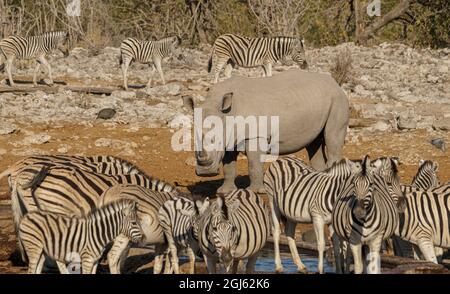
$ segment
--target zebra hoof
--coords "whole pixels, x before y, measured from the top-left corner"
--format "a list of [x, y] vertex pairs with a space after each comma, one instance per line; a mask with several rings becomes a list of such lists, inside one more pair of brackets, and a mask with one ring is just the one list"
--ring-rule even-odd
[[308, 272], [306, 268], [307, 267], [301, 267], [303, 268], [298, 268], [297, 271], [297, 273], [302, 274], [308, 274]]
[[275, 273], [278, 274], [283, 274], [283, 267], [278, 267], [275, 269]]

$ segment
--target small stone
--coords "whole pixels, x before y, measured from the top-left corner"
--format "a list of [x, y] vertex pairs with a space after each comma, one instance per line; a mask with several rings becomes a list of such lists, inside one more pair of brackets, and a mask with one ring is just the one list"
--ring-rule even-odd
[[190, 157], [186, 159], [185, 163], [186, 165], [195, 167], [196, 165], [196, 161], [195, 157]]
[[101, 110], [100, 110], [98, 114], [97, 115], [97, 119], [102, 119], [106, 120], [110, 119], [114, 117], [116, 113], [116, 110], [111, 108], [105, 108]]

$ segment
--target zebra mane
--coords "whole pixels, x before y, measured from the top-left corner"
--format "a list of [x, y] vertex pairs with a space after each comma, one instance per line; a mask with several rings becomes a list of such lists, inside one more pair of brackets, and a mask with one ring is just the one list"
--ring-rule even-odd
[[171, 37], [166, 37], [156, 41], [154, 41], [152, 42], [159, 43], [163, 43], [168, 41], [172, 41], [172, 42], [176, 40], [180, 43], [181, 43], [181, 38], [178, 36], [169, 36]]
[[342, 159], [339, 161], [337, 161], [332, 164], [332, 166], [324, 170], [325, 173], [328, 173], [334, 170], [339, 168], [344, 165], [347, 165], [347, 161], [346, 159]]
[[65, 37], [63, 38], [67, 37], [68, 33], [65, 31], [53, 31], [49, 32], [46, 32], [39, 35], [37, 36], [42, 37]]
[[92, 210], [86, 215], [85, 219], [89, 219], [94, 220], [101, 216], [105, 214], [109, 215], [110, 213], [107, 212], [113, 212], [113, 214], [118, 212], [129, 206], [131, 206], [134, 202], [133, 200], [127, 199], [119, 199], [121, 200], [114, 201], [104, 205], [105, 206], [97, 207]]
[[426, 169], [430, 169], [434, 171], [434, 162], [430, 160], [425, 160], [419, 167], [418, 171], [417, 172], [416, 176], [418, 175]]

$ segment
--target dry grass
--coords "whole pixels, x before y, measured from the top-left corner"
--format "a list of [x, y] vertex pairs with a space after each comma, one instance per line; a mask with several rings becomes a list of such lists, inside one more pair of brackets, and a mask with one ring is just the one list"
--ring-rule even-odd
[[333, 65], [330, 70], [331, 73], [333, 77], [337, 82], [340, 86], [341, 85], [351, 80], [352, 74], [352, 59], [350, 51], [347, 48], [339, 52], [335, 58]]

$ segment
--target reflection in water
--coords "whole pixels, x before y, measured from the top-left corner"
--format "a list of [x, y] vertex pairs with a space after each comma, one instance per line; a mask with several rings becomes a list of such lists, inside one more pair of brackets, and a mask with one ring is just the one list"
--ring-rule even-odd
[[[255, 271], [266, 272], [275, 272], [274, 254], [272, 250], [263, 250], [260, 255], [258, 259], [255, 267]], [[285, 273], [297, 273], [297, 267], [293, 261], [290, 254], [291, 253], [281, 252], [281, 256], [283, 268]], [[313, 256], [304, 254], [300, 254], [300, 258], [307, 268], [308, 272], [314, 273], [318, 273], [317, 266], [318, 260], [316, 256]], [[328, 263], [325, 258], [324, 265], [324, 269], [326, 273], [334, 273], [335, 271], [334, 266], [330, 263]]]

